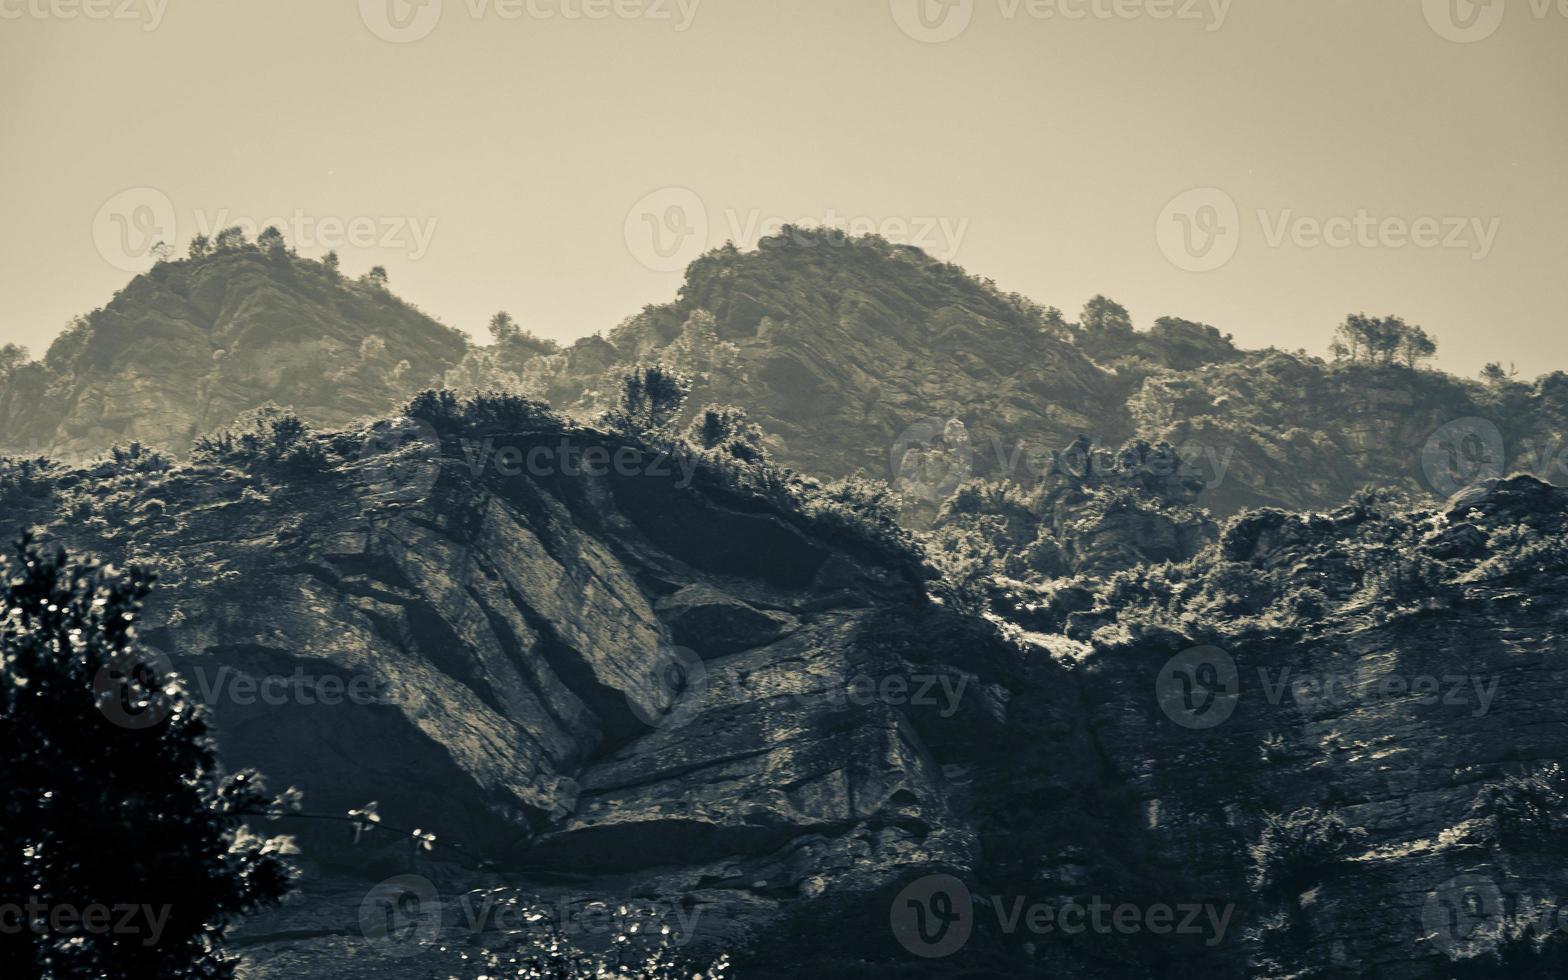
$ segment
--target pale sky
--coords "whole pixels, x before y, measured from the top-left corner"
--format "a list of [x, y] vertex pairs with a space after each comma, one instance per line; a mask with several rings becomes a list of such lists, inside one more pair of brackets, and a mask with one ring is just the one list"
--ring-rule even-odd
[[[1212, 322], [1246, 345], [1322, 350], [1346, 312], [1398, 313], [1440, 338], [1442, 367], [1471, 376], [1487, 361], [1515, 362], [1526, 376], [1568, 367], [1568, 2], [1508, 0], [1506, 11], [1455, 0], [1017, 0], [856, 0], [423, 0], [0, 0], [0, 336], [42, 351], [70, 317], [106, 303], [171, 215], [179, 248], [206, 226], [278, 218], [306, 256], [337, 243], [347, 273], [384, 264], [394, 290], [438, 318], [476, 333], [499, 307], [539, 334], [568, 342], [674, 296], [691, 246], [750, 242], [767, 222], [855, 218], [1073, 315], [1097, 291], [1123, 302], [1141, 328], [1162, 314]], [[653, 230], [690, 232], [673, 256], [651, 248]]]

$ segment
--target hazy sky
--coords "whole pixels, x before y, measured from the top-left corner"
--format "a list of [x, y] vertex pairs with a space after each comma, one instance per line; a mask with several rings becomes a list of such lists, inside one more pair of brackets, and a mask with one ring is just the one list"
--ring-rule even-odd
[[1249, 345], [1324, 350], [1334, 326], [1348, 311], [1397, 312], [1440, 338], [1443, 366], [1470, 375], [1488, 360], [1514, 361], [1526, 375], [1568, 366], [1568, 1], [1507, 0], [1507, 10], [1456, 0], [844, 0], [371, 0], [0, 0], [0, 337], [42, 350], [71, 316], [107, 302], [158, 234], [178, 241], [217, 224], [278, 219], [304, 255], [337, 244], [347, 273], [384, 264], [396, 291], [446, 322], [477, 332], [498, 307], [538, 333], [569, 341], [675, 295], [679, 265], [699, 242], [750, 241], [770, 222], [853, 218], [1072, 314], [1096, 291], [1124, 302], [1141, 328], [1161, 314], [1210, 321]]

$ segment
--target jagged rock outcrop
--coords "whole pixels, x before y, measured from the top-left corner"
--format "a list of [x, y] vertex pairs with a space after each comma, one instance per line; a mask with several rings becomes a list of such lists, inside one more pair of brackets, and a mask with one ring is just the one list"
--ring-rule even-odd
[[[448, 976], [451, 951], [507, 938], [468, 916], [471, 897], [507, 888], [576, 912], [607, 902], [665, 900], [689, 917], [696, 950], [723, 947], [743, 955], [742, 976], [853, 975], [916, 968], [931, 976], [1067, 974], [1092, 977], [1368, 975], [1420, 978], [1486, 949], [1489, 931], [1556, 907], [1566, 888], [1555, 852], [1495, 834], [1491, 785], [1563, 757], [1568, 651], [1558, 594], [1568, 565], [1566, 494], [1526, 477], [1480, 486], [1441, 512], [1402, 513], [1369, 499], [1326, 515], [1248, 514], [1196, 559], [1124, 572], [1114, 591], [1085, 595], [1061, 632], [1003, 640], [993, 625], [932, 601], [917, 557], [843, 522], [785, 506], [634, 442], [526, 414], [494, 425], [399, 422], [411, 439], [372, 430], [326, 437], [320, 469], [304, 471], [259, 459], [121, 471], [58, 471], [9, 486], [3, 515], [77, 548], [162, 572], [142, 630], [214, 710], [226, 759], [303, 788], [309, 813], [338, 816], [375, 798], [387, 825], [436, 831], [441, 846], [417, 857], [393, 834], [350, 843], [340, 823], [297, 820], [309, 867], [303, 902], [249, 923], [237, 938], [256, 976]], [[1274, 894], [1253, 880], [1267, 813], [1332, 812], [1361, 833], [1354, 851], [1318, 857], [1300, 891]], [[1067, 935], [1017, 925], [1009, 909], [1096, 902], [1208, 910], [1191, 934], [1117, 928]], [[377, 879], [413, 872], [443, 893], [435, 933], [386, 957], [360, 920]], [[963, 884], [971, 938], [940, 958], [898, 913], [936, 873]]]

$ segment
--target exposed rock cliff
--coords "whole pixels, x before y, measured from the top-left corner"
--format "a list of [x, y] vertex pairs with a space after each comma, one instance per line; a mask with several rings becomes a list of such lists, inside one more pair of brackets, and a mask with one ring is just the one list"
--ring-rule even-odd
[[[933, 603], [918, 556], [832, 512], [790, 506], [738, 486], [719, 469], [528, 412], [414, 421], [329, 437], [315, 471], [253, 459], [148, 471], [66, 471], [11, 484], [4, 514], [82, 550], [157, 567], [164, 577], [142, 630], [214, 710], [227, 760], [304, 789], [308, 813], [338, 816], [375, 798], [387, 825], [437, 832], [439, 847], [419, 857], [383, 830], [352, 846], [340, 823], [296, 820], [311, 867], [303, 903], [249, 924], [240, 939], [259, 975], [446, 976], [454, 967], [439, 947], [505, 940], [463, 915], [473, 896], [511, 888], [579, 912], [598, 902], [665, 901], [688, 917], [695, 949], [722, 947], [744, 955], [742, 974], [929, 975], [1226, 976], [1429, 975], [1489, 947], [1493, 931], [1556, 906], [1568, 888], [1549, 842], [1568, 829], [1549, 813], [1535, 835], [1497, 834], [1493, 784], [1563, 756], [1564, 614], [1555, 602], [1568, 558], [1565, 495], [1528, 478], [1487, 485], [1442, 513], [1397, 514], [1365, 503], [1323, 516], [1249, 515], [1194, 561], [1127, 571], [1053, 620], [1052, 605], [1014, 613], [1043, 632], [1004, 642], [994, 626]], [[366, 939], [359, 914], [375, 880], [413, 872], [442, 889], [444, 929], [395, 948]], [[1204, 910], [1195, 931], [1034, 931], [1013, 909], [1095, 902]], [[1356, 847], [1312, 857], [1312, 881], [1277, 870], [1260, 886], [1269, 812], [1338, 814]], [[970, 938], [945, 957], [911, 916], [913, 900], [930, 913], [968, 909]]]

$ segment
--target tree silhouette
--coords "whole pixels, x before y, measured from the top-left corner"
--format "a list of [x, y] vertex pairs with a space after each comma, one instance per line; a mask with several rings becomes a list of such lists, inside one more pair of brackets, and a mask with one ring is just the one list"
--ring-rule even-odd
[[280, 814], [293, 794], [271, 797], [256, 772], [220, 773], [204, 710], [189, 699], [155, 652], [139, 643], [135, 622], [150, 579], [138, 572], [122, 573], [95, 563], [72, 563], [63, 551], [50, 552], [24, 536], [0, 567], [0, 798], [0, 976], [79, 978], [230, 977], [236, 964], [223, 950], [225, 925], [243, 913], [280, 899], [291, 880], [288, 839], [259, 837], [242, 824], [247, 815]]

